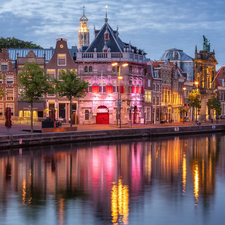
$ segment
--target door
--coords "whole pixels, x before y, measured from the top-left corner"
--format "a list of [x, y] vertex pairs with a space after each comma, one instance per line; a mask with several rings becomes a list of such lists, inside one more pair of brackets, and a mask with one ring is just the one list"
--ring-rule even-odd
[[109, 114], [107, 113], [97, 113], [96, 120], [96, 124], [109, 124]]

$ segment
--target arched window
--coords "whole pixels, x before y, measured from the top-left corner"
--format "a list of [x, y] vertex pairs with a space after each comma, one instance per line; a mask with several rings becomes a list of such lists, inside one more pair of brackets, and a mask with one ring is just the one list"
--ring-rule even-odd
[[85, 110], [85, 120], [89, 120], [89, 110]]
[[88, 67], [86, 65], [84, 68], [84, 72], [88, 72]]
[[94, 72], [92, 70], [92, 66], [89, 66], [89, 72]]

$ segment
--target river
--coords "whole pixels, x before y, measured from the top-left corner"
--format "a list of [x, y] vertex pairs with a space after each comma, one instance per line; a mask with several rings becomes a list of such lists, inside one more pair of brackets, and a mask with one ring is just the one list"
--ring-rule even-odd
[[225, 134], [218, 133], [190, 136], [170, 137], [150, 139], [146, 138], [142, 139], [109, 141], [46, 146], [26, 149], [17, 149], [0, 152], [0, 224], [7, 225], [27, 225], [33, 224], [37, 225], [92, 224], [162, 224], [185, 225], [196, 224], [201, 225], [214, 224], [221, 225], [225, 223], [225, 215], [224, 211], [225, 201]]

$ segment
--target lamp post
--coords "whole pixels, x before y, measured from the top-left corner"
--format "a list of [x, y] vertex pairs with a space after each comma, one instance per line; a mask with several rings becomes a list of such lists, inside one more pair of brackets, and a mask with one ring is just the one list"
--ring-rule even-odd
[[[183, 125], [185, 121], [184, 120], [184, 113], [187, 112], [183, 110]], [[183, 91], [185, 92], [186, 91], [186, 87], [183, 87]], [[184, 97], [185, 97], [185, 96], [184, 95]], [[183, 102], [184, 102], [184, 101], [183, 100]]]
[[[121, 88], [120, 81], [124, 78], [121, 75], [121, 64], [119, 64], [115, 62], [115, 63], [110, 64], [113, 66], [113, 67], [118, 65], [119, 66], [118, 77], [118, 84], [119, 88], [118, 93], [118, 100], [117, 115], [117, 127], [118, 125], [118, 118], [120, 121], [120, 129], [121, 127]], [[123, 63], [122, 66], [125, 67], [129, 65], [127, 63]]]

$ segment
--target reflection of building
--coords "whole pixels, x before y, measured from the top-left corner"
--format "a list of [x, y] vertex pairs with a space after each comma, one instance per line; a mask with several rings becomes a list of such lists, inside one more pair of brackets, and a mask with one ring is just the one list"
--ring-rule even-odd
[[0, 86], [6, 94], [4, 98], [0, 96], [0, 116], [4, 116], [5, 109], [6, 107], [10, 107], [12, 116], [15, 116], [17, 111], [17, 98], [18, 94], [17, 79], [16, 69], [14, 69], [14, 67], [12, 63], [12, 60], [10, 59], [6, 49], [2, 49], [2, 53], [0, 53]]
[[197, 46], [196, 45], [195, 54], [195, 58], [193, 59], [194, 65], [194, 82], [198, 81], [198, 85], [197, 87], [199, 90], [201, 94], [201, 108], [199, 114], [199, 118], [201, 121], [205, 121], [210, 119], [209, 116], [209, 111], [206, 103], [207, 103], [208, 99], [212, 97], [214, 95], [215, 83], [215, 73], [216, 69], [217, 61], [215, 57], [215, 52], [210, 52], [210, 48], [210, 44], [207, 44], [208, 41], [204, 39], [203, 48], [204, 49], [205, 45], [209, 45], [208, 49], [207, 50], [200, 50], [198, 54], [197, 50]]

